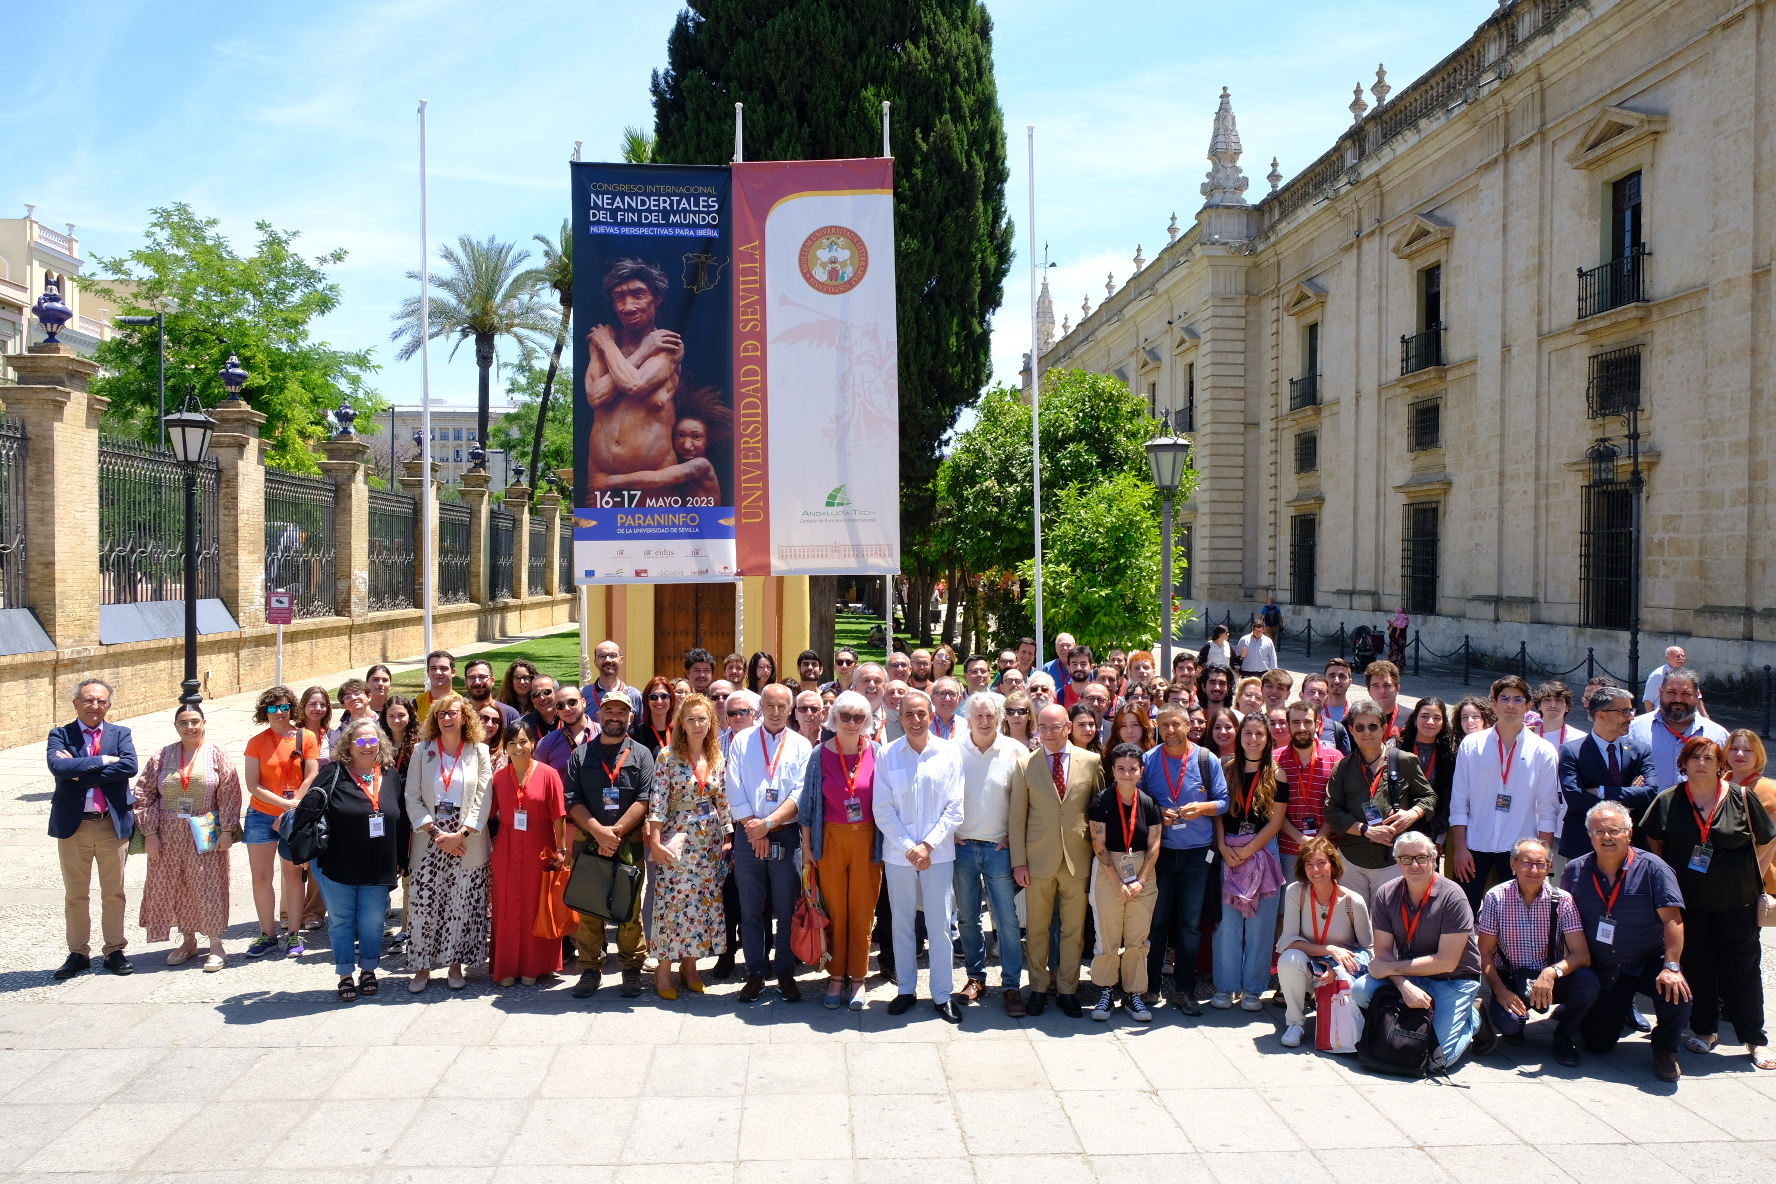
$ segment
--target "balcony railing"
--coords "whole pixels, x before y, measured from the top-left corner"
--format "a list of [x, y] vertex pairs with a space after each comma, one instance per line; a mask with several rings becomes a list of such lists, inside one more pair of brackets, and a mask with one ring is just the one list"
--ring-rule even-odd
[[1578, 270], [1578, 317], [1582, 319], [1647, 299], [1645, 258], [1651, 253], [1641, 244], [1623, 257], [1609, 261], [1594, 268]]
[[1443, 343], [1444, 325], [1436, 324], [1417, 334], [1401, 336], [1401, 376], [1443, 364]]
[[1291, 411], [1317, 406], [1320, 402], [1318, 392], [1318, 374], [1311, 374], [1290, 380], [1290, 393], [1289, 406]]

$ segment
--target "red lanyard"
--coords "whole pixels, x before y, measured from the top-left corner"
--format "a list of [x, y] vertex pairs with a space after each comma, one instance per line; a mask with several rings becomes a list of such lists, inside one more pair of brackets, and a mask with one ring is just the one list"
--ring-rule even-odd
[[1255, 787], [1262, 774], [1262, 770], [1247, 777], [1245, 791], [1239, 803], [1239, 814], [1244, 820], [1251, 821], [1251, 808], [1255, 795]]
[[1697, 823], [1700, 844], [1707, 846], [1712, 827], [1719, 817], [1729, 793], [1726, 783], [1722, 782], [1719, 794], [1706, 821], [1696, 803], [1687, 780], [1685, 786], [1685, 795]]
[[440, 776], [445, 797], [449, 795], [453, 779], [460, 761], [460, 756], [463, 746], [463, 742], [459, 741], [449, 767], [445, 768], [443, 764], [443, 753], [441, 740], [435, 745], [440, 766]]
[[[1300, 774], [1305, 780], [1305, 796], [1301, 799], [1312, 814], [1316, 802], [1314, 780], [1314, 772], [1318, 763], [1316, 755], [1311, 755], [1304, 765], [1295, 755], [1292, 745], [1289, 749], [1292, 763], [1296, 765], [1295, 772]], [[1291, 791], [1290, 799], [1292, 803], [1297, 800], [1295, 793]], [[1316, 752], [1313, 748], [1310, 753]]]
[[774, 757], [770, 750], [768, 730], [761, 727], [759, 735], [767, 782], [774, 778], [776, 768], [784, 749], [785, 743], [783, 736], [779, 735], [777, 751]]
[[1162, 748], [1160, 761], [1167, 788], [1170, 803], [1174, 808], [1179, 805], [1183, 786], [1185, 781], [1185, 764], [1190, 759], [1192, 745], [1186, 740], [1185, 753], [1179, 758], [1179, 774], [1177, 782], [1173, 782], [1170, 770], [1169, 758]]
[[1600, 899], [1604, 901], [1604, 915], [1606, 919], [1613, 916], [1613, 908], [1621, 893], [1627, 873], [1633, 862], [1634, 850], [1630, 848], [1623, 866], [1620, 870], [1613, 889], [1606, 897], [1594, 863], [1592, 870], [1592, 877], [1595, 889]]
[[1502, 738], [1495, 732], [1495, 742], [1499, 754], [1501, 774], [1501, 789], [1508, 789], [1511, 766], [1514, 762], [1514, 757], [1521, 740], [1521, 735], [1514, 741], [1508, 755], [1502, 745]]
[[199, 753], [194, 753], [190, 761], [182, 762], [178, 770], [182, 794], [188, 794], [191, 780], [191, 766]]
[[617, 776], [623, 766], [631, 747], [625, 743], [620, 749], [616, 762], [614, 766], [604, 761], [601, 754], [600, 761], [607, 774], [608, 783], [615, 785]]
[[1326, 907], [1326, 920], [1323, 928], [1319, 925], [1318, 914], [1318, 903], [1310, 883], [1307, 893], [1309, 901], [1310, 926], [1313, 943], [1323, 947], [1327, 945], [1332, 925], [1332, 917], [1338, 901], [1339, 886], [1335, 881], [1332, 886], [1333, 891], [1331, 900]]
[[363, 787], [371, 805], [373, 814], [380, 814], [380, 767], [373, 769], [372, 779], [366, 782], [361, 776], [357, 779]]
[[1140, 795], [1137, 787], [1133, 801], [1129, 803], [1128, 813], [1125, 818], [1123, 811], [1120, 790], [1116, 795], [1117, 814], [1124, 836], [1124, 851], [1132, 853], [1133, 849], [1132, 844], [1140, 809]]
[[[1564, 744], [1564, 736], [1567, 726], [1563, 722], [1561, 726], [1557, 743], [1557, 747], [1562, 747]], [[1545, 737], [1545, 727], [1539, 724], [1537, 728], [1538, 735]]]
[[1688, 737], [1688, 732], [1680, 732], [1670, 727], [1670, 725], [1661, 718], [1660, 723], [1680, 746]]
[[954, 730], [954, 719], [946, 726], [941, 718], [934, 715], [932, 721], [932, 730], [942, 739], [952, 739]]
[[[710, 769], [705, 758], [699, 758], [692, 767], [693, 777], [700, 793], [706, 793], [710, 775]], [[619, 764], [623, 758], [619, 757]]]
[[650, 723], [648, 726], [652, 732], [658, 748], [666, 748], [668, 745], [667, 735], [660, 732], [660, 730]]
[[1437, 757], [1437, 749], [1434, 742], [1427, 746], [1422, 745], [1419, 747], [1429, 747], [1429, 752], [1424, 769], [1426, 780], [1434, 785], [1434, 774]]
[[855, 766], [846, 766], [845, 755], [842, 751], [835, 748], [845, 780], [847, 796], [852, 799], [856, 798], [855, 784], [860, 774], [864, 751], [860, 744]]
[[[1368, 792], [1368, 801], [1373, 802], [1379, 787], [1387, 771], [1386, 759], [1384, 754], [1382, 762], [1370, 784]], [[1394, 804], [1390, 799], [1388, 803], [1390, 807]]]
[[1407, 957], [1411, 957], [1410, 948], [1415, 939], [1416, 931], [1431, 900], [1437, 879], [1437, 874], [1433, 873], [1423, 901], [1416, 914], [1409, 912], [1410, 896], [1409, 886], [1402, 894], [1402, 915], [1405, 932], [1405, 949], [1399, 952]]
[[1383, 735], [1384, 740], [1397, 738], [1403, 732], [1398, 723], [1400, 708], [1397, 704], [1391, 713]]

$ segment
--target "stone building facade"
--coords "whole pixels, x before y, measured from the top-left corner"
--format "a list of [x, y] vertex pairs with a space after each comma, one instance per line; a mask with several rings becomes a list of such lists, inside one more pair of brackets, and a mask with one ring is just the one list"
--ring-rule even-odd
[[[1737, 670], [1776, 661], [1776, 574], [1768, 549], [1776, 491], [1760, 440], [1776, 409], [1771, 367], [1776, 196], [1776, 124], [1756, 112], [1776, 110], [1776, 3], [1729, 0], [1505, 0], [1468, 41], [1410, 86], [1357, 88], [1352, 125], [1318, 161], [1284, 184], [1273, 159], [1269, 194], [1249, 201], [1231, 95], [1222, 91], [1197, 220], [1041, 354], [1041, 368], [1074, 367], [1117, 375], [1194, 439], [1200, 488], [1180, 512], [1189, 550], [1186, 600], [1201, 613], [1242, 612], [1274, 596], [1292, 625], [1374, 622], [1403, 602], [1428, 643], [1515, 650], [1521, 638], [1549, 665], [1592, 647], [1610, 669], [1626, 670], [1638, 546], [1642, 673], [1675, 638], [1697, 663]], [[1636, 428], [1644, 494], [1637, 500], [1629, 456]]]

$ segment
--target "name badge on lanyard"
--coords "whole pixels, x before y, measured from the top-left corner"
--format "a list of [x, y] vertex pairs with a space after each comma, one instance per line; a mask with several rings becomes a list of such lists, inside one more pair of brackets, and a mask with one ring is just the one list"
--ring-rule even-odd
[[369, 816], [368, 823], [368, 833], [371, 838], [384, 838], [386, 822], [385, 816], [380, 813], [376, 813]]
[[1712, 845], [1705, 843], [1700, 843], [1693, 847], [1688, 864], [1689, 870], [1704, 874], [1708, 872], [1712, 858]]
[[855, 797], [850, 797], [845, 800], [845, 807], [848, 822], [855, 823], [863, 821], [863, 811], [860, 799]]
[[1613, 945], [1615, 930], [1615, 923], [1610, 918], [1602, 918], [1597, 923], [1595, 933], [1596, 940], [1601, 944]]
[[512, 817], [514, 830], [522, 832], [528, 830], [528, 810], [515, 810]]

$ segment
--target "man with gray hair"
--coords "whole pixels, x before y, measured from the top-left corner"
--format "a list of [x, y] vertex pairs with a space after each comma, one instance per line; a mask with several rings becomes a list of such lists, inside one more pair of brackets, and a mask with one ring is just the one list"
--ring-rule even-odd
[[1566, 862], [1593, 850], [1584, 819], [1599, 801], [1621, 801], [1633, 817], [1642, 815], [1655, 796], [1651, 749], [1629, 736], [1629, 725], [1635, 714], [1632, 692], [1618, 686], [1601, 686], [1592, 690], [1585, 704], [1593, 725], [1593, 733], [1568, 741], [1561, 749], [1559, 769], [1564, 816], [1557, 845], [1557, 857]]
[[1725, 749], [1729, 733], [1718, 724], [1700, 714], [1702, 675], [1696, 669], [1686, 666], [1668, 672], [1659, 689], [1658, 708], [1635, 718], [1629, 729], [1629, 736], [1647, 746], [1651, 753], [1654, 774], [1648, 779], [1656, 791], [1669, 788], [1685, 780], [1676, 762], [1684, 742], [1693, 735], [1707, 736]]
[[978, 694], [969, 697], [966, 708], [967, 732], [955, 742], [961, 754], [964, 779], [962, 821], [955, 834], [954, 882], [966, 977], [960, 998], [966, 1003], [976, 1003], [986, 989], [986, 948], [981, 922], [983, 889], [998, 944], [1004, 1008], [1013, 1019], [1027, 1014], [1019, 989], [1023, 962], [1015, 904], [1016, 885], [1011, 864], [1008, 835], [1012, 780], [1028, 751], [1022, 742], [1002, 733], [1003, 703], [996, 695]]
[[1559, 1064], [1576, 1068], [1580, 1060], [1577, 1038], [1582, 1020], [1596, 1000], [1599, 988], [1595, 974], [1589, 970], [1589, 952], [1573, 897], [1549, 884], [1550, 850], [1540, 838], [1526, 837], [1514, 841], [1509, 859], [1514, 877], [1486, 891], [1478, 920], [1478, 949], [1491, 997], [1486, 1005], [1494, 1028], [1507, 1039], [1520, 1042], [1531, 1012], [1555, 1010], [1557, 1021], [1552, 1053]]
[[1651, 712], [1660, 704], [1660, 693], [1665, 677], [1673, 671], [1684, 667], [1687, 659], [1686, 651], [1681, 646], [1673, 645], [1666, 648], [1664, 664], [1652, 671], [1647, 678], [1642, 697], [1642, 711]]
[[1604, 800], [1591, 807], [1584, 820], [1593, 849], [1568, 863], [1560, 886], [1574, 898], [1600, 989], [1598, 998], [1581, 1025], [1579, 1037], [1587, 1050], [1598, 1055], [1611, 1051], [1618, 1042], [1638, 992], [1654, 1000], [1656, 1020], [1651, 1039], [1655, 1073], [1662, 1082], [1676, 1083], [1682, 1074], [1677, 1055], [1678, 1040], [1690, 1020], [1691, 992], [1681, 966], [1684, 939], [1683, 897], [1674, 871], [1655, 854], [1632, 846], [1633, 822], [1622, 801]]
[[95, 866], [100, 884], [104, 968], [121, 976], [134, 972], [126, 957], [124, 869], [129, 842], [135, 828], [128, 789], [138, 767], [130, 728], [105, 722], [112, 703], [112, 687], [100, 678], [86, 678], [77, 685], [72, 699], [77, 718], [48, 732], [46, 761], [55, 781], [50, 803], [48, 834], [56, 840], [64, 891], [65, 933], [69, 955], [52, 977], [61, 982], [90, 968], [90, 890]]

